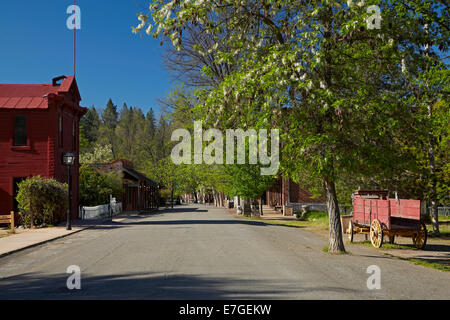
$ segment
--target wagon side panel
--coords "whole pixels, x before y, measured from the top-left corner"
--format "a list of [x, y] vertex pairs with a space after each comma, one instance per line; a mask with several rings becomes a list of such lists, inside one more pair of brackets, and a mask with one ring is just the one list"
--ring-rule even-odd
[[389, 199], [390, 209], [390, 213], [391, 217], [401, 217], [400, 214], [400, 209], [399, 200], [391, 199]]
[[402, 218], [403, 218], [420, 221], [420, 200], [402, 200], [404, 199], [400, 200], [400, 214]]
[[371, 201], [376, 202], [372, 204], [372, 210], [375, 214], [375, 218], [379, 220], [386, 230], [391, 228], [390, 209], [390, 204], [388, 200], [373, 200]]
[[356, 198], [358, 199], [354, 199], [353, 217], [353, 221], [356, 223], [361, 224], [365, 224], [365, 199]]

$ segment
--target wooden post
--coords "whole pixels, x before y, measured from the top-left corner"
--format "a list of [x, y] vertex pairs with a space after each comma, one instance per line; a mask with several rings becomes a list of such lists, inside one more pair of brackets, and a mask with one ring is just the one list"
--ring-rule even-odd
[[14, 233], [15, 233], [15, 223], [14, 218], [15, 220], [14, 211], [11, 211], [11, 224], [10, 222], [11, 226], [11, 232]]

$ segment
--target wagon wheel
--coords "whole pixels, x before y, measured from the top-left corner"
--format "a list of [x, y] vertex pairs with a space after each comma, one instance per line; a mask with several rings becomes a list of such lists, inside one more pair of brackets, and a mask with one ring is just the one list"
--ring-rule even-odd
[[414, 244], [418, 249], [422, 249], [425, 247], [427, 240], [427, 230], [425, 225], [422, 221], [420, 224], [420, 230], [412, 235], [412, 239]]
[[349, 221], [349, 225], [347, 230], [348, 236], [349, 241], [352, 242], [353, 242], [353, 225], [352, 221]]
[[371, 242], [374, 247], [379, 248], [382, 246], [383, 240], [383, 233], [381, 224], [379, 220], [376, 219], [371, 222], [370, 231], [370, 238]]

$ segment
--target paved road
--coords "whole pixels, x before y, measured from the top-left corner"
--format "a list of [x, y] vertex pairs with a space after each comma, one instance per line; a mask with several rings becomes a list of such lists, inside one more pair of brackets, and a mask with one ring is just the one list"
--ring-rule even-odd
[[[419, 266], [383, 255], [370, 248], [351, 246], [349, 255], [331, 255], [321, 251], [327, 240], [305, 230], [271, 225], [232, 217], [222, 209], [191, 205], [161, 212], [152, 216], [136, 217], [85, 231], [36, 247], [0, 259], [0, 299], [170, 299], [450, 299], [450, 274]], [[81, 269], [81, 290], [68, 290], [66, 286], [67, 277], [66, 270], [69, 265], [78, 265]], [[366, 283], [369, 276], [365, 271], [369, 265], [378, 265], [381, 271], [381, 290], [369, 290]]]

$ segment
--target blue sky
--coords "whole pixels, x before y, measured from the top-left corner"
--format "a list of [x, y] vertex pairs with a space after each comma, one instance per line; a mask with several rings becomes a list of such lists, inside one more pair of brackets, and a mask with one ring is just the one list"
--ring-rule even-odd
[[[104, 107], [109, 97], [120, 109], [125, 101], [128, 106], [140, 107], [146, 112], [151, 106], [156, 112], [159, 108], [156, 99], [162, 98], [171, 90], [172, 84], [162, 62], [163, 51], [159, 41], [144, 33], [142, 37], [131, 32], [131, 27], [139, 24], [137, 13], [147, 11], [149, 0], [75, 0], [81, 9], [81, 30], [77, 30], [77, 80], [82, 98], [81, 106], [89, 106]], [[11, 1], [0, 1], [0, 83], [50, 83], [53, 77], [73, 74], [73, 31], [67, 29], [66, 21], [69, 16], [66, 12], [68, 6], [73, 4], [73, 0], [19, 0]]]

